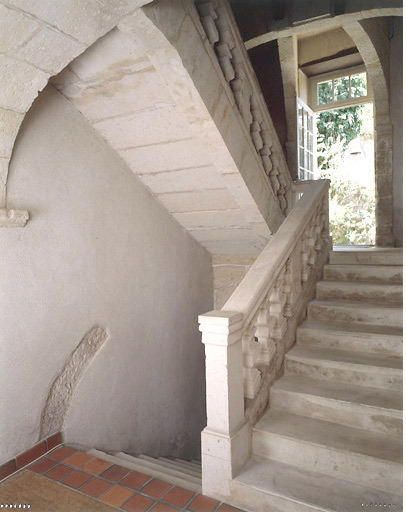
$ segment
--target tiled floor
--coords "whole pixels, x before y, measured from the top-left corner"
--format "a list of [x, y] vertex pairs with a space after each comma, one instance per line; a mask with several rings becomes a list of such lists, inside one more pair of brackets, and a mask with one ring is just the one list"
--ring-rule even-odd
[[124, 467], [107, 462], [66, 446], [60, 446], [45, 455], [25, 468], [58, 482], [88, 496], [92, 497], [121, 511], [134, 512], [173, 512], [177, 511], [200, 512], [240, 512], [239, 510], [210, 498], [173, 485], [145, 474], [130, 470]]

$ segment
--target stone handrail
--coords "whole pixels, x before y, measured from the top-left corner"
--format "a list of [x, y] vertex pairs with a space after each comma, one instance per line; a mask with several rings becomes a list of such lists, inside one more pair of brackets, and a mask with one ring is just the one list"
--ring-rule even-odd
[[[253, 423], [251, 415], [256, 416], [266, 405], [269, 387], [283, 364], [285, 353], [293, 345], [299, 310], [305, 311], [309, 295], [309, 284], [315, 282], [313, 270], [321, 269], [320, 260], [322, 255], [326, 254], [330, 245], [329, 230], [328, 200], [329, 180], [318, 180], [296, 188], [294, 184], [291, 192], [303, 194], [283, 223], [222, 309], [199, 316], [200, 328], [206, 353], [207, 426], [202, 434], [203, 478], [203, 490], [213, 493], [213, 486], [228, 485], [224, 479], [222, 484], [213, 480], [210, 474], [219, 474], [218, 464], [222, 464], [222, 470], [229, 480], [249, 456], [251, 448], [249, 425]], [[227, 457], [223, 459], [224, 447], [219, 450], [215, 438], [219, 444], [228, 442]], [[219, 489], [221, 495], [226, 496], [223, 489]]]
[[255, 150], [258, 155], [265, 173], [269, 177], [272, 189], [277, 198], [282, 212], [287, 215], [292, 181], [283, 151], [281, 146], [254, 71], [231, 10], [228, 0], [198, 0], [197, 7], [203, 28], [218, 60], [223, 75], [231, 90], [245, 126], [249, 133]]

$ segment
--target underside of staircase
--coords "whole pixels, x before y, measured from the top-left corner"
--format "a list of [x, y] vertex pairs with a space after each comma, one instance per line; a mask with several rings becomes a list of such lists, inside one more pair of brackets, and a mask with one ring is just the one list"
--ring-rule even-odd
[[324, 268], [324, 279], [317, 283], [316, 299], [309, 303], [306, 320], [298, 327], [295, 346], [286, 354], [284, 374], [271, 388], [269, 408], [255, 426], [253, 433], [253, 456], [232, 482], [233, 504], [257, 512], [352, 512], [364, 510], [372, 504], [380, 509], [398, 511], [402, 509], [402, 250], [364, 248], [331, 251], [329, 262]]

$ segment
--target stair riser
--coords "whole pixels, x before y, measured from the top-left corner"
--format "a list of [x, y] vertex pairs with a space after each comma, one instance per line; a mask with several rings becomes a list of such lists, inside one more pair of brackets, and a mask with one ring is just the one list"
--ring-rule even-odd
[[387, 434], [399, 437], [402, 437], [402, 418], [400, 412], [383, 410], [378, 408], [346, 402], [342, 402], [315, 396], [275, 389], [271, 389], [270, 399], [272, 409], [276, 409], [292, 413], [362, 429], [378, 433]]
[[308, 443], [270, 433], [255, 431], [253, 437], [253, 450], [254, 454], [281, 462], [298, 466], [311, 471], [315, 471], [347, 481], [357, 483], [389, 492], [400, 494], [402, 490], [402, 465], [364, 456], [353, 452], [343, 452], [327, 447]]
[[252, 487], [244, 485], [234, 480], [232, 482], [232, 504], [236, 507], [254, 512], [326, 512], [332, 512], [328, 510], [314, 505], [299, 502], [286, 498], [286, 497], [268, 493]]
[[378, 335], [370, 333], [349, 333], [338, 331], [322, 330], [306, 328], [298, 328], [296, 340], [298, 344], [307, 345], [313, 345], [345, 350], [351, 350], [360, 352], [365, 351], [368, 353], [372, 353], [384, 355], [402, 355], [403, 349], [402, 337], [398, 336], [384, 335]]
[[368, 265], [356, 267], [356, 266], [347, 268], [336, 265], [325, 265], [324, 270], [324, 279], [331, 281], [356, 281], [381, 282], [402, 283], [403, 275], [402, 267], [380, 266], [381, 267], [367, 266]]
[[356, 251], [345, 251], [341, 252], [337, 251], [330, 252], [329, 263], [332, 264], [349, 264], [382, 265], [402, 265], [403, 251], [381, 251], [372, 253], [364, 251], [354, 252]]
[[402, 302], [402, 286], [398, 285], [387, 285], [383, 284], [367, 285], [363, 283], [351, 284], [335, 282], [322, 281], [317, 283], [317, 288], [316, 297], [320, 300], [339, 300], [358, 301], [379, 302]]
[[290, 358], [291, 356], [287, 355], [285, 364], [286, 374], [297, 375], [323, 380], [330, 380], [347, 383], [352, 383], [358, 385], [382, 389], [402, 391], [402, 380], [401, 371], [395, 371], [391, 369], [384, 368], [380, 369], [362, 368], [358, 366], [344, 363], [337, 363], [330, 361], [304, 360], [294, 360]]
[[308, 307], [308, 318], [311, 320], [325, 322], [340, 322], [348, 324], [355, 323], [393, 327], [402, 327], [402, 308], [383, 308], [377, 307], [372, 304], [367, 308], [359, 308], [349, 305], [337, 306], [336, 304], [330, 305], [326, 305], [314, 303], [310, 303]]

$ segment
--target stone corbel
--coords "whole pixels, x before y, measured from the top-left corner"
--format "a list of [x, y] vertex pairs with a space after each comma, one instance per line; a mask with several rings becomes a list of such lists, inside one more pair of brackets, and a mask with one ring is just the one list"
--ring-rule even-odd
[[16, 210], [12, 209], [0, 208], [0, 227], [24, 227], [28, 221], [29, 217], [28, 211], [24, 210]]

